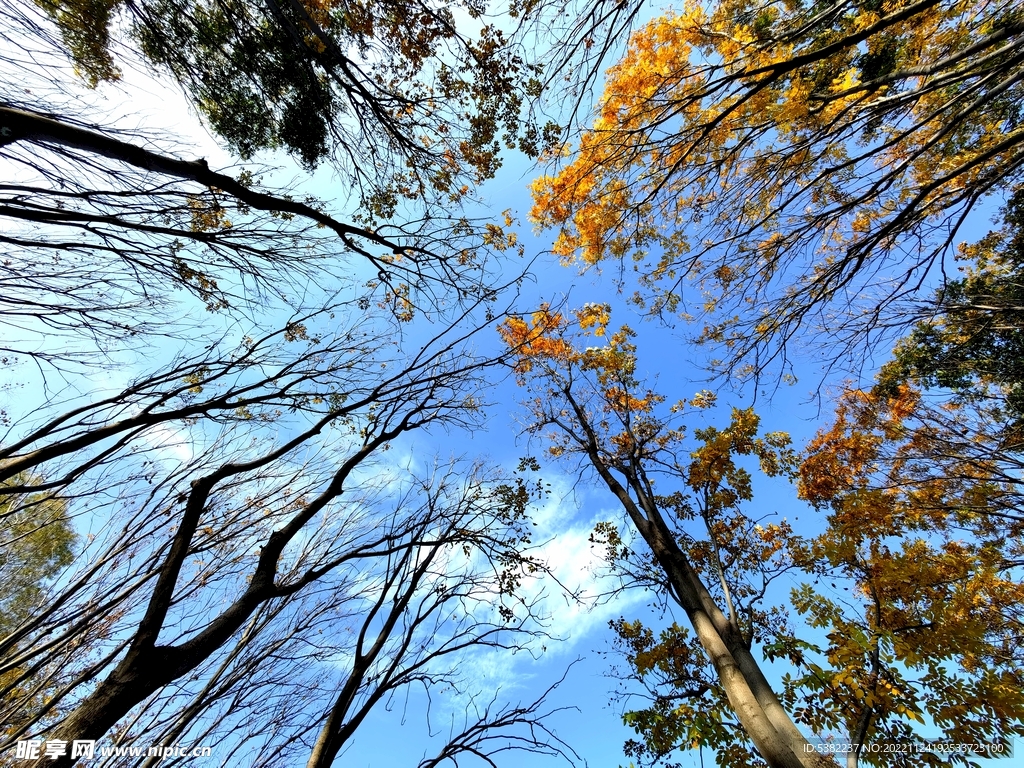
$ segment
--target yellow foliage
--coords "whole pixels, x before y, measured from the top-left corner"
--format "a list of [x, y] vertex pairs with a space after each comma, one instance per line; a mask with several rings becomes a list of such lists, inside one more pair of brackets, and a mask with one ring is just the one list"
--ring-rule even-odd
[[563, 317], [560, 313], [550, 311], [549, 305], [542, 305], [541, 309], [533, 313], [529, 321], [514, 316], [506, 318], [498, 327], [498, 331], [504, 342], [517, 355], [516, 372], [522, 374], [531, 370], [534, 358], [547, 358], [555, 362], [567, 362], [576, 358], [577, 354], [570, 344], [558, 335], [567, 326]]
[[[687, 0], [681, 10], [667, 12], [636, 29], [621, 60], [610, 69], [591, 129], [582, 135], [570, 160], [533, 183], [532, 222], [556, 231], [554, 250], [565, 263], [587, 267], [632, 256], [645, 265], [639, 277], [659, 308], [678, 302], [681, 276], [698, 279], [712, 291], [705, 301], [707, 314], [738, 308], [743, 328], [757, 333], [717, 339], [735, 346], [736, 354], [779, 338], [804, 316], [804, 307], [851, 294], [850, 281], [872, 259], [891, 256], [904, 237], [920, 238], [925, 254], [932, 232], [941, 252], [949, 221], [1018, 171], [1024, 128], [1015, 111], [1021, 99], [1021, 61], [1006, 54], [1024, 44], [1024, 29], [1003, 0], [947, 0], [911, 6], [909, 0], [845, 7], [827, 15], [798, 2], [752, 5], [744, 0], [723, 0], [709, 5]], [[932, 261], [924, 255], [908, 268], [924, 270]]]
[[209, 232], [231, 228], [233, 223], [228, 219], [226, 210], [217, 201], [215, 197], [211, 203], [205, 199], [194, 196], [188, 196], [187, 202], [191, 219], [190, 227], [193, 232]]
[[[892, 397], [859, 390], [848, 391], [839, 399], [833, 424], [817, 433], [800, 468], [800, 496], [829, 511], [828, 530], [812, 542], [805, 556], [823, 573], [853, 579], [865, 613], [859, 620], [838, 619], [845, 611], [807, 589], [797, 605], [820, 625], [837, 627], [829, 636], [828, 660], [833, 667], [830, 696], [841, 699], [849, 687], [854, 713], [868, 708], [879, 729], [891, 718], [922, 723], [929, 717], [953, 742], [962, 738], [991, 739], [1022, 730], [1024, 699], [1019, 681], [1024, 671], [1005, 651], [1020, 641], [1017, 615], [1024, 591], [1010, 560], [1005, 541], [1021, 536], [1022, 525], [999, 516], [1000, 470], [960, 436], [962, 414], [928, 406], [917, 391], [903, 384]], [[991, 669], [992, 663], [1018, 682], [1011, 691]]]

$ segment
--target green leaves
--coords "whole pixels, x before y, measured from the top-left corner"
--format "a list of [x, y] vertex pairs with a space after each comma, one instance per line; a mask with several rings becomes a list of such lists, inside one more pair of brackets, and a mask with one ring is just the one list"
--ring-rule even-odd
[[1024, 191], [1024, 187], [1015, 193], [1003, 211], [1004, 228], [991, 232], [975, 244], [961, 246], [960, 259], [966, 263], [961, 269], [965, 277], [949, 281], [935, 294], [935, 306], [929, 319], [920, 322], [894, 349], [894, 360], [882, 367], [875, 390], [890, 397], [901, 384], [911, 381], [925, 387], [951, 390], [958, 400], [982, 403], [998, 409], [994, 416], [1019, 425], [1024, 417]]
[[56, 23], [75, 62], [78, 73], [89, 86], [95, 89], [101, 82], [118, 80], [122, 76], [110, 52], [110, 28], [120, 8], [125, 4], [125, 0], [34, 0]]
[[[28, 495], [0, 495], [0, 640], [2, 640], [41, 607], [42, 596], [49, 581], [71, 562], [77, 537], [68, 518], [65, 503], [60, 498], [42, 492]], [[5, 487], [39, 485], [39, 479], [23, 473], [4, 482]]]

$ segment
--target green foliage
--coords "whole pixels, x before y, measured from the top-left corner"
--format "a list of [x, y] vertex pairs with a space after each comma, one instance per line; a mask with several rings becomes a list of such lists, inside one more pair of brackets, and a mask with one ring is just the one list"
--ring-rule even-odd
[[1017, 190], [1003, 211], [1003, 226], [974, 244], [961, 246], [961, 258], [969, 263], [962, 269], [965, 277], [947, 282], [936, 294], [934, 316], [916, 325], [910, 334], [895, 347], [894, 360], [883, 367], [878, 379], [877, 392], [892, 397], [901, 384], [912, 381], [924, 386], [951, 390], [961, 400], [999, 400], [1007, 420], [1019, 425], [1024, 419], [1024, 188]]
[[316, 164], [327, 153], [329, 128], [343, 108], [332, 92], [329, 81], [311, 65], [309, 51], [293, 41], [288, 29], [267, 19], [253, 3], [231, 2], [210, 5], [172, 0], [159, 0], [145, 4], [146, 18], [134, 28], [144, 55], [156, 65], [166, 67], [187, 87], [214, 129], [245, 159], [262, 149], [285, 147], [309, 167]]
[[[0, 496], [0, 639], [6, 637], [39, 608], [47, 585], [72, 559], [76, 537], [67, 514], [66, 503], [59, 498], [45, 493], [38, 493], [25, 496], [7, 494]], [[33, 478], [22, 474], [4, 483], [7, 487], [33, 483]]]
[[[17, 633], [19, 627], [45, 606], [45, 594], [50, 582], [72, 561], [77, 538], [67, 514], [67, 505], [63, 500], [45, 492], [27, 494], [0, 494], [0, 658], [12, 659], [23, 644]], [[0, 673], [0, 689], [5, 689], [4, 704], [14, 701], [34, 702], [33, 706], [42, 707], [59, 685], [56, 681], [63, 670], [59, 664], [48, 664], [38, 680], [54, 674], [45, 685], [24, 677], [25, 668], [6, 665]], [[2, 483], [3, 489], [37, 485], [38, 479], [27, 473], [21, 473]], [[22, 725], [22, 718], [15, 714], [0, 726], [0, 738], [15, 733]]]
[[121, 75], [110, 52], [110, 27], [117, 10], [125, 0], [34, 0], [56, 23], [76, 65], [78, 73], [90, 87], [95, 88], [100, 82], [118, 80]]
[[123, 6], [127, 32], [151, 65], [171, 73], [215, 131], [244, 159], [262, 150], [285, 149], [309, 169], [330, 158], [360, 184], [364, 206], [371, 217], [390, 218], [403, 201], [437, 195], [450, 203], [460, 200], [473, 185], [493, 176], [499, 167], [501, 148], [517, 146], [536, 156], [558, 139], [558, 127], [550, 123], [541, 126], [523, 118], [524, 101], [541, 95], [540, 66], [522, 60], [519, 43], [492, 24], [483, 25], [475, 37], [464, 34], [457, 14], [461, 11], [479, 19], [488, 8], [476, 2], [431, 6], [405, 0], [269, 0], [257, 3], [240, 0], [148, 0], [122, 5], [122, 0], [38, 0], [58, 22], [72, 58], [90, 84], [117, 78], [111, 37], [116, 9]]
[[627, 711], [622, 720], [642, 738], [626, 742], [625, 752], [643, 765], [666, 759], [679, 749], [707, 749], [716, 755], [717, 764], [746, 768], [763, 768], [766, 764], [758, 758], [743, 730], [734, 720], [728, 700], [713, 671], [706, 662], [704, 650], [690, 631], [674, 622], [657, 634], [638, 620], [630, 621], [620, 618], [609, 623], [615, 633], [617, 650], [623, 655], [629, 669], [627, 679], [638, 685], [648, 706]]

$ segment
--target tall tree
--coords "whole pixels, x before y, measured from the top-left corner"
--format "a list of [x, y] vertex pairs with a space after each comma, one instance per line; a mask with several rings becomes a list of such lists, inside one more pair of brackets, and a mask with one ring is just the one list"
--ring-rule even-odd
[[[1000, 754], [1024, 727], [1019, 640], [1019, 486], [1012, 463], [999, 455], [998, 439], [963, 450], [957, 413], [931, 412], [909, 388], [892, 398], [855, 392], [841, 402], [834, 425], [822, 431], [799, 461], [784, 433], [758, 434], [758, 418], [750, 411], [734, 411], [728, 427], [694, 429], [689, 442], [682, 414], [711, 406], [715, 396], [705, 392], [666, 408], [666, 398], [640, 381], [632, 330], [610, 331], [608, 306], [590, 305], [568, 316], [544, 308], [528, 318], [509, 317], [499, 331], [518, 357], [517, 372], [531, 392], [532, 433], [542, 434], [552, 454], [597, 477], [620, 503], [627, 522], [607, 521], [594, 532], [610, 563], [635, 583], [657, 589], [685, 612], [690, 627], [670, 626], [658, 634], [637, 621], [613, 621], [629, 670], [627, 676], [650, 701], [625, 717], [643, 738], [626, 746], [642, 763], [668, 762], [676, 749], [710, 748], [721, 766], [829, 764], [797, 728], [851, 743], [846, 765], [968, 764], [979, 756]], [[755, 461], [766, 476], [792, 476], [799, 464], [800, 495], [828, 514], [821, 536], [807, 537], [753, 505], [752, 476], [743, 463]], [[976, 744], [980, 753], [930, 754], [916, 747], [926, 716], [951, 742]], [[790, 665], [778, 688], [769, 684], [763, 665], [778, 659]], [[787, 603], [776, 603], [782, 578], [796, 586]]]
[[[628, 327], [607, 335], [608, 306], [588, 305], [575, 315], [582, 336], [605, 337], [605, 344], [579, 351], [566, 318], [544, 307], [527, 320], [511, 317], [499, 328], [503, 339], [520, 356], [516, 369], [537, 396], [531, 401], [536, 431], [551, 430], [553, 456], [566, 456], [593, 470], [620, 503], [630, 525], [650, 550], [641, 574], [646, 582], [658, 584], [683, 610], [715, 674], [719, 710], [725, 700], [740, 722], [739, 727], [772, 768], [806, 768], [822, 764], [817, 755], [804, 749], [807, 742], [773, 689], [751, 651], [751, 641], [760, 633], [743, 605], [758, 590], [730, 589], [731, 574], [722, 565], [747, 562], [755, 574], [770, 580], [772, 546], [762, 548], [763, 559], [747, 554], [746, 542], [768, 541], [732, 509], [741, 499], [749, 499], [749, 476], [733, 463], [733, 453], [757, 455], [769, 472], [783, 472], [788, 461], [785, 436], [755, 437], [757, 421], [752, 413], [738, 413], [730, 431], [708, 433], [706, 451], [687, 469], [679, 453], [684, 435], [653, 414], [665, 397], [643, 387], [635, 376], [635, 350]], [[631, 559], [632, 549], [620, 550], [620, 525], [613, 522], [602, 531], [614, 559]], [[692, 732], [694, 741], [714, 745], [722, 739], [721, 727]], [[675, 521], [704, 524], [707, 534], [696, 540], [675, 526]], [[680, 488], [654, 487], [660, 474], [681, 480]], [[717, 577], [708, 587], [707, 568]]]
[[[538, 566], [526, 556], [528, 488], [456, 470], [421, 480], [401, 466], [383, 466], [378, 455], [404, 434], [429, 427], [468, 425], [480, 409], [478, 375], [494, 363], [469, 357], [465, 332], [452, 331], [408, 357], [386, 342], [394, 333], [363, 321], [340, 331], [337, 306], [256, 338], [244, 338], [232, 348], [218, 347], [141, 378], [109, 397], [19, 424], [2, 447], [3, 498], [19, 499], [58, 491], [78, 519], [92, 522], [91, 540], [77, 569], [62, 574], [60, 589], [4, 638], [4, 721], [23, 723], [12, 739], [32, 731], [58, 743], [100, 738], [132, 712], [122, 731], [141, 738], [169, 727], [179, 735], [205, 725], [202, 718], [230, 694], [236, 718], [242, 718], [265, 683], [242, 676], [237, 664], [291, 665], [288, 648], [299, 647], [309, 666], [300, 678], [316, 677], [318, 696], [278, 725], [277, 739], [302, 738], [303, 722], [332, 696], [311, 765], [328, 765], [374, 704], [398, 688], [415, 683], [430, 685], [457, 679], [440, 664], [474, 647], [520, 647], [530, 636], [534, 611], [515, 597], [518, 581]], [[43, 702], [16, 694], [24, 685], [41, 686], [59, 658], [76, 673]], [[317, 667], [351, 652], [352, 670], [333, 695]], [[191, 696], [194, 701], [168, 721], [168, 705]], [[196, 685], [168, 686], [192, 674]], [[338, 620], [353, 631], [324, 630]], [[259, 735], [252, 730], [233, 734], [242, 741]], [[75, 762], [67, 751], [57, 763]]]
[[[722, 0], [707, 7], [695, 2], [647, 22], [633, 35], [624, 58], [610, 71], [592, 128], [584, 131], [575, 150], [558, 154], [553, 172], [535, 182], [534, 221], [559, 233], [553, 250], [567, 262], [590, 266], [610, 260], [636, 264], [642, 286], [635, 299], [653, 311], [705, 317], [702, 339], [722, 346], [721, 364], [735, 370], [757, 371], [786, 358], [785, 342], [810, 322], [827, 326], [831, 340], [853, 342], [858, 333], [892, 319], [886, 308], [914, 293], [927, 270], [943, 257], [970, 212], [985, 196], [1020, 183], [1024, 133], [1020, 110], [1024, 85], [1024, 23], [1016, 3], [933, 0], [899, 2], [753, 3], [742, 0]], [[693, 280], [701, 290], [690, 295], [683, 287]]]

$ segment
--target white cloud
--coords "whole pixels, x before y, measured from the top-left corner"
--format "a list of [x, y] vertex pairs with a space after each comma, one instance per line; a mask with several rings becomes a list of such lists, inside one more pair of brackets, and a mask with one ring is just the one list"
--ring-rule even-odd
[[550, 569], [560, 587], [548, 590], [545, 607], [551, 616], [549, 631], [562, 641], [552, 647], [562, 653], [575, 652], [578, 645], [596, 630], [605, 626], [608, 621], [645, 597], [639, 590], [616, 592], [620, 584], [618, 578], [610, 574], [604, 559], [604, 546], [590, 542], [590, 538], [596, 524], [605, 521], [613, 521], [622, 516], [619, 510], [602, 507], [588, 515], [586, 500], [578, 512], [567, 481], [554, 483], [550, 500], [535, 516], [539, 540], [545, 542], [536, 554]]

